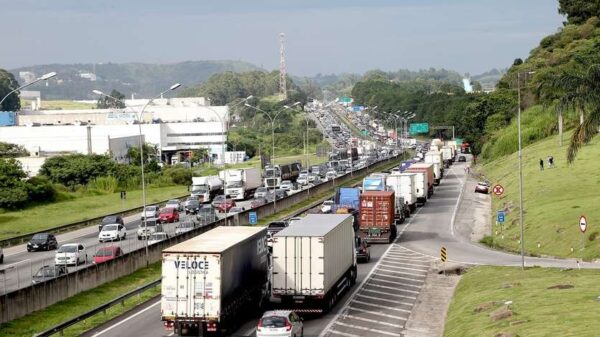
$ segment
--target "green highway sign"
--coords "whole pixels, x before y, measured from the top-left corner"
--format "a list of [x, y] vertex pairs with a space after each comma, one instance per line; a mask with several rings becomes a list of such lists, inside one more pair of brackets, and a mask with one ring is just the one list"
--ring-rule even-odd
[[411, 123], [409, 127], [409, 133], [412, 135], [425, 133], [429, 133], [429, 124], [427, 123]]

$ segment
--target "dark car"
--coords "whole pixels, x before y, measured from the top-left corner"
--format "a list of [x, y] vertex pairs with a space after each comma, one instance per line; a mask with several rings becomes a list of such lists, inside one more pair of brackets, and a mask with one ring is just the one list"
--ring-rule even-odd
[[479, 182], [475, 187], [475, 191], [476, 193], [489, 194], [489, 187], [490, 187], [489, 183], [485, 182]]
[[44, 250], [47, 251], [54, 250], [58, 248], [58, 244], [56, 238], [53, 234], [47, 233], [36, 233], [32, 238], [27, 244], [27, 252]]
[[201, 207], [196, 215], [196, 218], [200, 223], [205, 224], [211, 223], [217, 220], [217, 214], [214, 207], [213, 208], [210, 204], [206, 204]]
[[466, 162], [466, 157], [461, 155], [461, 156], [458, 157], [458, 162]]
[[267, 227], [267, 245], [272, 248], [273, 240], [273, 235], [286, 228], [290, 224], [286, 221], [273, 221], [272, 223], [271, 221]]
[[217, 210], [221, 213], [223, 213], [230, 212], [228, 211], [237, 206], [235, 202], [232, 198], [229, 197], [220, 203], [217, 207]]
[[193, 199], [185, 202], [184, 207], [185, 213], [188, 214], [196, 214], [200, 208], [200, 202], [197, 200], [193, 200]]
[[258, 198], [251, 200], [250, 208], [257, 208], [267, 203], [267, 199], [265, 198]]
[[359, 237], [355, 237], [355, 249], [357, 261], [369, 262], [370, 260], [370, 253], [369, 244], [365, 241], [360, 239], [362, 238]]
[[101, 231], [103, 226], [107, 224], [117, 224], [124, 225], [124, 223], [123, 218], [119, 215], [111, 215], [103, 218], [101, 224], [99, 224], [99, 231]]
[[66, 265], [52, 265], [54, 266], [45, 265], [38, 270], [32, 277], [32, 283], [34, 284], [38, 283], [55, 278], [67, 274], [68, 271]]
[[284, 190], [280, 189], [276, 189], [274, 190], [269, 192], [266, 197], [267, 202], [272, 202], [274, 201], [274, 197], [276, 196], [276, 200], [279, 200], [284, 198], [287, 196], [287, 192]]

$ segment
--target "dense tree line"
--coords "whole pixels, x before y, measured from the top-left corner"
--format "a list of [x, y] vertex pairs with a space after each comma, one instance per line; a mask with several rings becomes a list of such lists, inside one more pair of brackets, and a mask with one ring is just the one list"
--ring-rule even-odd
[[[0, 69], [0, 101], [10, 92], [15, 89], [19, 87], [19, 84], [12, 74], [7, 71], [3, 69]], [[16, 111], [20, 110], [21, 105], [20, 104], [19, 92], [15, 92], [9, 96], [4, 100], [0, 106], [0, 111]]]

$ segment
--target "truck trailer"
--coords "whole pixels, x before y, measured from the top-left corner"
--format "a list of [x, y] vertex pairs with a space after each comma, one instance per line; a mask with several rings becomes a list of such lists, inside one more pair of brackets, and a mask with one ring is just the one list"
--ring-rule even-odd
[[256, 189], [262, 185], [261, 168], [241, 168], [239, 169], [229, 169], [218, 172], [225, 183], [225, 194], [236, 200], [243, 200], [253, 195]]
[[[414, 212], [416, 209], [417, 198], [415, 177], [415, 173], [402, 173], [398, 174], [394, 174], [389, 176], [386, 181], [387, 190], [392, 190], [395, 192], [396, 202], [400, 196], [404, 199], [404, 203], [410, 208], [410, 212]], [[408, 216], [411, 214], [409, 212]]]
[[323, 312], [332, 308], [340, 296], [355, 283], [357, 275], [357, 268], [354, 242], [355, 236], [352, 224], [352, 216], [347, 214], [309, 214], [292, 225], [275, 234], [273, 240], [272, 297], [280, 299], [282, 307], [292, 309], [298, 312]]
[[219, 176], [205, 176], [201, 177], [192, 177], [192, 184], [190, 187], [190, 192], [191, 196], [196, 196], [200, 202], [206, 203], [211, 201], [214, 196], [223, 188], [223, 183]]
[[425, 155], [425, 163], [429, 163], [433, 164], [434, 174], [434, 184], [438, 186], [443, 176], [443, 163], [442, 156], [441, 152], [437, 151], [428, 151]]
[[269, 294], [269, 281], [267, 235], [267, 227], [229, 227], [221, 226], [188, 240], [163, 250], [162, 255], [161, 314], [164, 327], [181, 336], [199, 336], [223, 333], [232, 328], [237, 321], [237, 317], [241, 314], [262, 309], [262, 305], [267, 303]]
[[395, 195], [393, 191], [366, 191], [361, 194], [359, 232], [360, 237], [368, 242], [391, 243], [396, 236], [395, 215]]
[[434, 165], [430, 163], [412, 163], [404, 172], [423, 172], [426, 174], [426, 178], [427, 198], [431, 198], [434, 192]]

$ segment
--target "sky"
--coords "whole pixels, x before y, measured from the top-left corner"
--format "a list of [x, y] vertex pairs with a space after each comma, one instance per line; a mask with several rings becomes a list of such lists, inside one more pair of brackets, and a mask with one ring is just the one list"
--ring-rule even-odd
[[507, 68], [516, 57], [525, 58], [543, 37], [557, 31], [565, 19], [557, 13], [558, 0], [251, 0], [18, 0], [0, 0], [3, 35], [0, 53], [0, 68], [11, 69], [29, 65], [60, 63], [100, 63], [112, 62], [173, 63], [182, 61], [227, 59], [246, 61], [270, 70], [279, 68], [279, 33], [285, 33], [286, 61], [288, 74], [305, 76], [335, 73], [361, 73], [371, 69], [393, 70], [406, 69], [445, 68], [463, 73], [478, 74], [494, 68]]

